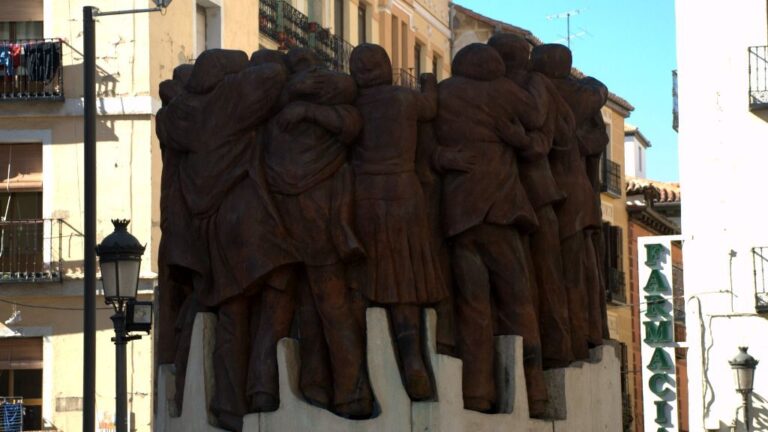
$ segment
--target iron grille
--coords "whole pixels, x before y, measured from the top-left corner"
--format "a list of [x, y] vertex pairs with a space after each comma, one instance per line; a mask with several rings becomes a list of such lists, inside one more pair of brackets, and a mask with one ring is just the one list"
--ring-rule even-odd
[[323, 28], [314, 22], [310, 22], [308, 17], [292, 6], [289, 2], [282, 0], [261, 0], [259, 4], [259, 15], [260, 32], [277, 42], [279, 50], [286, 50], [296, 47], [307, 47], [312, 49], [331, 70], [349, 72], [349, 61], [351, 52], [354, 47], [341, 37], [333, 34], [327, 29]]
[[61, 39], [26, 39], [22, 40], [0, 40], [0, 101], [18, 101], [37, 100], [60, 101], [64, 99], [63, 89], [62, 44]]
[[621, 185], [621, 165], [605, 157], [605, 153], [601, 160], [602, 164], [601, 175], [601, 191], [606, 192], [616, 197], [621, 197], [622, 192]]
[[768, 312], [768, 297], [766, 278], [766, 270], [768, 270], [768, 247], [752, 247], [753, 272], [755, 295], [755, 299], [756, 311], [760, 313], [764, 313]]
[[393, 84], [414, 89], [418, 89], [419, 87], [418, 77], [413, 74], [413, 69], [397, 68], [393, 70]]
[[607, 287], [609, 300], [617, 303], [626, 304], [625, 279], [625, 274], [623, 271], [613, 268], [608, 268], [607, 275]]
[[753, 46], [748, 48], [749, 62], [749, 100], [750, 110], [759, 110], [768, 108], [768, 46]]
[[0, 221], [0, 283], [51, 282], [60, 282], [64, 271], [64, 256], [73, 257], [73, 251], [82, 251], [82, 234], [62, 219], [42, 219], [12, 220]]

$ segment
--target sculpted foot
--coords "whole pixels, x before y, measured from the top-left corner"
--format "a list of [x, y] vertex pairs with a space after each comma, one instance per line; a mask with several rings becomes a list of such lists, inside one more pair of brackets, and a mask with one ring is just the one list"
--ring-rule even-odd
[[249, 396], [249, 412], [265, 412], [276, 411], [279, 407], [279, 398], [276, 396], [269, 393], [263, 392], [258, 392]]
[[329, 393], [326, 389], [321, 386], [317, 385], [312, 385], [302, 389], [303, 395], [307, 402], [313, 405], [326, 409], [330, 408], [331, 402], [331, 398]]
[[350, 419], [366, 419], [372, 417], [373, 407], [372, 399], [365, 398], [347, 403], [336, 405], [334, 412], [338, 415]]
[[406, 391], [412, 401], [420, 401], [434, 398], [434, 392], [429, 374], [422, 360], [420, 358], [416, 360], [406, 362], [405, 369], [405, 376], [404, 376]]
[[481, 398], [464, 397], [464, 408], [468, 410], [478, 411], [484, 413], [492, 413], [493, 411], [494, 405], [493, 401]]

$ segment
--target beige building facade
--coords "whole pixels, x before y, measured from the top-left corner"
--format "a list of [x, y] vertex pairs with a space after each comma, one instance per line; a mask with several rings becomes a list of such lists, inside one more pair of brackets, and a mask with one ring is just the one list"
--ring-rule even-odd
[[[153, 8], [150, 0], [115, 1], [0, 0], [0, 166], [0, 249], [0, 322], [8, 319], [7, 329], [0, 327], [0, 396], [24, 396], [26, 429], [82, 430], [82, 370], [83, 144], [83, 54], [82, 7], [88, 5], [104, 10]], [[332, 68], [346, 69], [351, 48], [362, 41], [382, 44], [391, 55], [399, 84], [414, 85], [419, 72], [436, 72], [439, 79], [450, 74], [450, 35], [447, 0], [174, 0], [164, 12], [99, 17], [96, 24], [97, 92], [97, 242], [112, 231], [111, 218], [131, 218], [129, 229], [147, 247], [142, 262], [141, 298], [152, 299], [157, 286], [157, 253], [160, 236], [159, 194], [162, 159], [153, 126], [159, 104], [158, 86], [180, 64], [192, 62], [205, 49], [223, 47], [251, 52], [261, 47], [286, 49], [295, 46], [308, 46], [318, 51]], [[128, 344], [129, 421], [133, 431], [148, 431], [152, 429], [153, 357], [151, 337]], [[98, 430], [112, 430], [115, 400], [114, 352], [111, 308], [97, 298], [97, 368], [96, 409]]]

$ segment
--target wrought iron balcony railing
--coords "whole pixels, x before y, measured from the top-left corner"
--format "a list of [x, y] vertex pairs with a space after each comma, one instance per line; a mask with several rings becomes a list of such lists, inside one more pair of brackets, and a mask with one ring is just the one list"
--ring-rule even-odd
[[768, 270], [768, 247], [752, 247], [753, 272], [755, 295], [755, 305], [757, 313], [768, 313], [768, 283], [766, 271]]
[[331, 34], [329, 30], [320, 28], [316, 32], [311, 32], [310, 43], [310, 47], [315, 51], [331, 70], [349, 73], [349, 63], [351, 52], [354, 47], [342, 38], [336, 35]]
[[63, 88], [62, 49], [62, 43], [60, 39], [32, 39], [30, 40], [0, 40], [0, 101], [16, 101], [39, 100], [60, 101], [64, 99]]
[[603, 156], [602, 160], [601, 177], [601, 191], [606, 192], [615, 197], [621, 197], [622, 193], [621, 182], [621, 165]]
[[393, 84], [414, 89], [419, 89], [419, 84], [418, 78], [413, 73], [413, 69], [395, 68], [393, 71]]
[[607, 296], [609, 301], [617, 303], [626, 304], [626, 291], [625, 274], [624, 272], [614, 268], [608, 268], [606, 281], [607, 283]]
[[315, 51], [324, 63], [332, 70], [349, 72], [349, 60], [353, 46], [339, 36], [333, 34], [327, 29], [322, 28], [318, 23], [309, 21], [308, 17], [292, 6], [289, 2], [282, 0], [261, 0], [259, 4], [259, 21], [261, 33], [277, 42], [279, 50], [286, 50], [296, 47], [308, 47]]
[[749, 64], [749, 109], [753, 111], [768, 109], [768, 46], [753, 46], [748, 48]]
[[27, 220], [12, 220], [0, 221], [0, 283], [17, 282], [52, 282], [61, 280], [62, 262], [62, 233], [65, 222], [59, 219], [29, 219]]

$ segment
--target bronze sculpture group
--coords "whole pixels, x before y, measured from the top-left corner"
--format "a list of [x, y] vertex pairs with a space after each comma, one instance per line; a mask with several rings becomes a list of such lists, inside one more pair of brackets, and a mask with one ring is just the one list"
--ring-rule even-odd
[[426, 354], [422, 308], [435, 307], [438, 312], [438, 350], [463, 359], [464, 408], [490, 413], [497, 410], [494, 356], [494, 335], [521, 335], [531, 416], [542, 416], [547, 399], [543, 370], [582, 360], [607, 337], [597, 164], [608, 141], [600, 110], [607, 100], [607, 88], [594, 78], [572, 79], [570, 50], [560, 44], [531, 47], [524, 38], [499, 33], [486, 44], [471, 44], [455, 54], [451, 77], [438, 84], [432, 73], [420, 76], [420, 90], [393, 85], [391, 61], [382, 47], [365, 43], [352, 50], [349, 74], [328, 70], [311, 50], [296, 48], [285, 53], [261, 49], [249, 58], [242, 51], [208, 50], [191, 65], [179, 66], [159, 90], [164, 107], [157, 113], [157, 132], [162, 148], [160, 277], [161, 337], [158, 361], [177, 365], [177, 404], [181, 398], [193, 317], [200, 310], [217, 313], [214, 358], [215, 392], [211, 407], [221, 426], [240, 431], [244, 414], [278, 409], [279, 397], [276, 343], [282, 337], [296, 337], [300, 344], [300, 386], [306, 401], [353, 420], [372, 417], [375, 403], [366, 366], [365, 307], [386, 307], [403, 384], [412, 401], [438, 398]]

